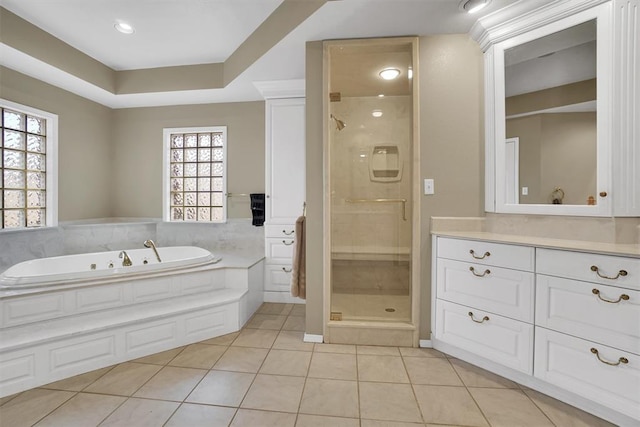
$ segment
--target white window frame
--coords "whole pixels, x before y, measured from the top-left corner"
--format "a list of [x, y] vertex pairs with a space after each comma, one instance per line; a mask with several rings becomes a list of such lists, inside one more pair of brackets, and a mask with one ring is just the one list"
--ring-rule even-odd
[[[195, 127], [163, 128], [163, 221], [176, 224], [181, 223], [200, 223], [204, 224], [227, 223], [227, 211], [228, 207], [227, 198], [227, 147], [228, 143], [227, 134], [227, 126], [211, 126], [207, 127]], [[170, 153], [171, 147], [170, 136], [177, 133], [222, 133], [224, 141], [223, 146], [223, 184], [222, 195], [223, 193], [222, 219], [213, 221], [203, 221], [191, 220], [173, 221], [171, 218], [171, 201], [170, 196], [171, 192], [170, 181]]]
[[[6, 232], [30, 230], [37, 230], [45, 228], [56, 227], [58, 224], [58, 115], [31, 107], [0, 98], [0, 107], [9, 109], [33, 116], [37, 116], [46, 120], [46, 150], [45, 154], [46, 162], [46, 172], [45, 170], [46, 187], [45, 226], [39, 227], [0, 228], [0, 232]], [[4, 221], [1, 217], [0, 221]]]

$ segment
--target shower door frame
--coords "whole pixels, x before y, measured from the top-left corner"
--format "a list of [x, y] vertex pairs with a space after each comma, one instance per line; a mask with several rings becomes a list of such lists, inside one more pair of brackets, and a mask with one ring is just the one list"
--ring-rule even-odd
[[[323, 336], [330, 339], [330, 327], [351, 327], [359, 329], [373, 329], [378, 330], [411, 332], [411, 346], [419, 347], [421, 268], [421, 255], [420, 176], [419, 97], [419, 37], [391, 37], [385, 38], [335, 40], [323, 42], [323, 160], [324, 179], [323, 186], [323, 229], [325, 233], [323, 241]], [[359, 44], [410, 44], [411, 48], [413, 76], [411, 92], [412, 100], [411, 146], [412, 150], [411, 163], [411, 233], [410, 276], [411, 320], [409, 324], [402, 322], [356, 321], [330, 321], [331, 306], [332, 234], [331, 214], [332, 210], [330, 164], [330, 111], [329, 92], [330, 48], [336, 46], [355, 45]], [[389, 345], [398, 345], [391, 342]]]

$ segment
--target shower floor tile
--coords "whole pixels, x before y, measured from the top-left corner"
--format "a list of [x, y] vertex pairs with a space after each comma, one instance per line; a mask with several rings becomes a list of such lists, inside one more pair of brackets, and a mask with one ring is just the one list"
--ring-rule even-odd
[[409, 322], [411, 314], [411, 299], [409, 295], [396, 295], [338, 293], [334, 292], [331, 299], [332, 308], [331, 312], [342, 312], [342, 320], [371, 320], [380, 321]]
[[[298, 427], [415, 427], [456, 425], [493, 427], [518, 425], [545, 426], [607, 427], [613, 425], [573, 407], [435, 350], [406, 348], [303, 343], [303, 331], [298, 331], [304, 324], [304, 306], [272, 303], [261, 306], [256, 322], [278, 318], [279, 329], [257, 329], [246, 327], [241, 331], [88, 373], [0, 399], [0, 425], [15, 427], [47, 426], [60, 427], [84, 426], [173, 427], [199, 426]], [[347, 307], [351, 296], [367, 309], [392, 306], [409, 318], [408, 296], [336, 294]], [[407, 303], [403, 306], [393, 298], [404, 298]]]

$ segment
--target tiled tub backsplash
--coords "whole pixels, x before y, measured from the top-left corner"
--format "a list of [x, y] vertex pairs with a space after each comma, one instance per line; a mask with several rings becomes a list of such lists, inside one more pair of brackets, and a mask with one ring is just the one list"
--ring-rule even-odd
[[138, 248], [143, 247], [143, 242], [148, 239], [153, 239], [159, 247], [166, 246], [198, 246], [216, 253], [235, 255], [260, 256], [264, 254], [264, 227], [253, 227], [250, 219], [233, 219], [224, 224], [174, 223], [166, 223], [152, 220], [148, 221], [111, 219], [88, 223], [84, 221], [76, 223], [67, 223], [50, 228], [9, 231], [5, 230], [0, 235], [0, 272], [19, 262], [37, 258], [74, 254]]

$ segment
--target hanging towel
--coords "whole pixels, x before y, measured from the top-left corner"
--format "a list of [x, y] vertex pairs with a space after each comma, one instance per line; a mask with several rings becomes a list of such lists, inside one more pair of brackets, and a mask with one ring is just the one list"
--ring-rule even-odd
[[303, 215], [296, 220], [295, 229], [295, 242], [293, 260], [291, 282], [291, 296], [306, 299], [306, 257], [305, 253], [306, 243], [306, 231], [305, 216]]

